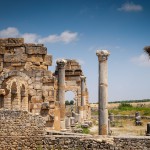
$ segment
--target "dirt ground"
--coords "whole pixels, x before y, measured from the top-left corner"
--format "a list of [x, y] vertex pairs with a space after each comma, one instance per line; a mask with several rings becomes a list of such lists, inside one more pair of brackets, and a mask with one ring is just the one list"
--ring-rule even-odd
[[[111, 135], [114, 136], [144, 136], [145, 134], [145, 132], [147, 128], [147, 122], [148, 124], [149, 120], [142, 120], [143, 125], [141, 126], [135, 126], [134, 121], [135, 120], [127, 119], [125, 120], [119, 120], [115, 121], [115, 126], [110, 128], [111, 131]], [[93, 135], [97, 135], [98, 133], [98, 125], [93, 125], [90, 129], [90, 133]]]

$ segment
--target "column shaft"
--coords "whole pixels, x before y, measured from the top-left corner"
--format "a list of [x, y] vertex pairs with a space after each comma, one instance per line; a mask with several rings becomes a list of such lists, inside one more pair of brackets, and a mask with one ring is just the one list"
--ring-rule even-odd
[[58, 73], [58, 99], [60, 106], [60, 125], [61, 129], [65, 129], [65, 68], [66, 60], [62, 59], [58, 60], [57, 59]]
[[107, 64], [107, 57], [109, 56], [109, 52], [105, 50], [101, 50], [103, 51], [97, 51], [97, 53], [96, 53], [99, 59], [99, 85], [98, 83], [99, 92], [98, 97], [99, 101], [98, 99], [99, 105], [98, 109], [99, 115], [99, 135], [107, 135], [108, 133], [108, 110], [107, 106], [108, 102], [108, 73], [107, 69], [108, 71]]

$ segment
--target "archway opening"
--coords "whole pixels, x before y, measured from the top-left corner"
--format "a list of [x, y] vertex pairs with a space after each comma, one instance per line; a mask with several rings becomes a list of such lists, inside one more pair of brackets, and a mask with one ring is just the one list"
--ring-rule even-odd
[[4, 96], [2, 95], [0, 95], [0, 108], [3, 108], [4, 106]]
[[26, 106], [25, 101], [25, 87], [26, 86], [22, 85], [20, 90], [21, 102], [21, 110], [24, 110], [25, 108], [25, 104]]
[[13, 82], [11, 88], [11, 109], [14, 109], [16, 107], [17, 103], [17, 86], [16, 82]]
[[74, 92], [70, 91], [66, 91], [65, 95], [65, 99], [66, 113], [67, 116], [71, 116], [72, 114], [72, 112], [76, 112], [76, 105], [75, 96]]

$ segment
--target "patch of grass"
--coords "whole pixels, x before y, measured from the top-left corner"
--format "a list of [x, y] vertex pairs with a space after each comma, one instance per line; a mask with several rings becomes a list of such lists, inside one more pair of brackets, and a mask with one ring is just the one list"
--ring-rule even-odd
[[119, 115], [117, 114], [124, 115], [132, 115], [130, 114], [134, 115], [136, 111], [137, 112], [140, 112], [140, 115], [146, 116], [150, 116], [150, 109], [147, 107], [134, 107], [130, 104], [126, 103], [122, 103], [117, 107], [119, 108], [111, 109], [110, 108], [109, 113], [113, 113], [115, 115]]
[[83, 131], [81, 132], [84, 134], [90, 134], [90, 132], [89, 128], [83, 128], [82, 126]]

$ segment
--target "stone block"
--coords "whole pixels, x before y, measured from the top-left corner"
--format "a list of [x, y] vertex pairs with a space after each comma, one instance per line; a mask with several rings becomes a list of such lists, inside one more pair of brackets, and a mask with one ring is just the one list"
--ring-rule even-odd
[[25, 52], [25, 47], [14, 47], [14, 50], [15, 54], [24, 54]]
[[47, 54], [47, 48], [42, 46], [30, 46], [32, 47], [28, 46], [26, 49], [26, 53], [29, 54]]
[[68, 86], [76, 86], [76, 84], [77, 86], [76, 81], [67, 81], [66, 84]]
[[35, 76], [38, 77], [44, 76], [43, 75], [43, 71], [32, 71], [35, 72]]
[[25, 70], [30, 71], [32, 70], [32, 62], [26, 62], [24, 68]]
[[52, 64], [52, 55], [45, 55], [43, 64], [46, 65], [51, 66]]
[[0, 54], [5, 54], [6, 53], [5, 48], [6, 47], [0, 46]]
[[42, 83], [38, 82], [36, 82], [33, 84], [34, 88], [34, 89], [39, 90], [37, 89], [42, 89]]
[[30, 62], [43, 62], [43, 58], [42, 55], [36, 54], [38, 55], [28, 55], [27, 61]]
[[48, 70], [46, 71], [44, 71], [44, 76], [52, 76], [52, 72]]
[[4, 71], [3, 70], [3, 62], [0, 62], [0, 72]]
[[43, 70], [48, 70], [48, 66], [46, 65], [40, 65], [40, 69]]
[[21, 66], [23, 65], [19, 62], [17, 63], [11, 63], [11, 66], [16, 67]]
[[29, 80], [27, 81], [29, 85], [32, 84], [33, 81], [31, 79], [27, 79]]
[[3, 64], [5, 69], [5, 67], [10, 67], [11, 65], [11, 63], [5, 63]]
[[42, 82], [45, 83], [53, 82], [53, 78], [46, 76], [45, 75], [42, 79]]
[[40, 66], [40, 62], [33, 62], [33, 65], [38, 66]]
[[42, 97], [40, 96], [32, 96], [31, 101], [33, 103], [39, 103], [43, 102]]
[[5, 89], [0, 89], [0, 95], [5, 95], [6, 93], [5, 94]]
[[8, 38], [8, 44], [23, 44], [24, 42], [24, 38]]
[[27, 58], [27, 55], [25, 54], [5, 54], [4, 57], [4, 62], [11, 62], [15, 63], [26, 62]]
[[37, 96], [41, 96], [42, 98], [42, 90], [36, 90], [36, 94]]
[[42, 86], [42, 90], [45, 91], [49, 91], [50, 90], [50, 86]]
[[54, 90], [50, 90], [49, 92], [49, 96], [52, 96], [53, 98], [54, 94]]
[[48, 96], [46, 98], [45, 96], [45, 101], [54, 101], [54, 97]]

